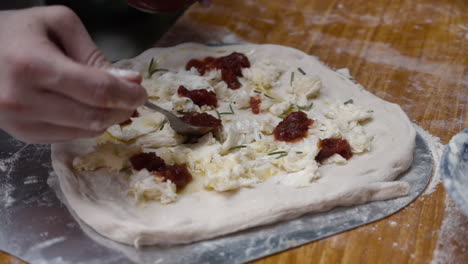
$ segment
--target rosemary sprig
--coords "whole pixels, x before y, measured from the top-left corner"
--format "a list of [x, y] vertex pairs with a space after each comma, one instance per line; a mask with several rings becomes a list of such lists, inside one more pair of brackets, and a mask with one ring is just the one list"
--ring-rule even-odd
[[296, 151], [296, 154], [303, 154], [303, 152], [301, 151]]
[[219, 111], [215, 110], [216, 113], [218, 117], [218, 119], [221, 119], [221, 115]]
[[306, 74], [303, 70], [302, 68], [298, 67], [298, 69], [297, 67], [298, 71], [304, 75], [306, 75]]
[[239, 145], [237, 146], [232, 147], [227, 151], [229, 151], [233, 150], [248, 147], [244, 145]]
[[169, 71], [168, 69], [156, 68], [157, 66], [155, 62], [154, 63], [154, 58], [152, 58], [149, 64], [148, 68], [147, 72], [148, 70], [148, 78], [151, 78], [154, 73], [163, 71], [165, 72]]
[[234, 111], [231, 104], [229, 104], [229, 109], [230, 107], [231, 112], [222, 112], [218, 114], [220, 115], [232, 115], [236, 113]]
[[266, 154], [268, 155], [272, 155], [283, 154], [287, 154], [287, 152], [285, 151], [275, 151], [277, 152], [273, 152]]
[[295, 72], [291, 72], [290, 82], [290, 86], [292, 86], [294, 80]]
[[176, 112], [179, 114], [187, 114], [187, 112], [185, 112], [182, 110], [177, 110]]
[[262, 94], [266, 97], [270, 99], [273, 99], [274, 101], [274, 98], [265, 93], [258, 90], [254, 90], [254, 93], [261, 94]]
[[344, 101], [344, 105], [351, 104], [355, 103], [354, 102], [353, 99], [351, 99], [347, 100], [345, 103]]
[[167, 118], [166, 120], [164, 120], [161, 124], [159, 129], [160, 131], [163, 130], [164, 127], [167, 122]]
[[275, 158], [278, 159], [284, 157], [288, 155], [287, 153], [283, 154], [282, 154]]

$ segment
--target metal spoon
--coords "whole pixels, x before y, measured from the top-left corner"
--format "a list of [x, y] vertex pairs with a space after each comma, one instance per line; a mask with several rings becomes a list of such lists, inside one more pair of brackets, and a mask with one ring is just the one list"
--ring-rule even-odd
[[177, 116], [171, 112], [164, 109], [148, 101], [144, 105], [149, 108], [162, 114], [166, 117], [172, 129], [178, 133], [178, 134], [190, 136], [201, 136], [208, 133], [214, 129], [213, 127], [205, 127], [195, 126], [188, 124], [183, 121]]

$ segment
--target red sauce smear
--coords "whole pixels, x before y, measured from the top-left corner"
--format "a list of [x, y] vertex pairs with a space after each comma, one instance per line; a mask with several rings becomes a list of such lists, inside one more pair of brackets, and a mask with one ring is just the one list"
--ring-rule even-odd
[[165, 167], [165, 163], [164, 160], [159, 157], [155, 154], [155, 153], [152, 152], [148, 153], [137, 153], [130, 157], [130, 162], [132, 166], [135, 170], [139, 170], [146, 169], [149, 171], [158, 171]]
[[167, 166], [162, 170], [154, 173], [156, 174], [156, 175], [164, 178], [164, 180], [169, 180], [175, 184], [177, 188], [177, 192], [181, 190], [192, 180], [192, 176], [188, 170], [186, 164], [180, 164], [182, 165], [174, 164], [176, 165], [171, 165]]
[[188, 170], [185, 164], [166, 165], [163, 159], [157, 156], [155, 153], [151, 152], [152, 153], [137, 153], [130, 157], [130, 161], [132, 166], [135, 170], [139, 170], [146, 169], [150, 172], [155, 176], [162, 177], [165, 181], [169, 180], [175, 184], [177, 188], [177, 192], [181, 190], [192, 180], [192, 176]]
[[326, 138], [328, 139], [323, 139], [319, 141], [318, 146], [321, 149], [315, 159], [316, 161], [321, 163], [323, 161], [331, 156], [335, 154], [339, 154], [340, 155], [347, 160], [351, 158], [353, 154], [350, 146], [346, 139], [336, 138]]
[[188, 113], [182, 116], [181, 118], [184, 122], [194, 126], [207, 127], [217, 128], [221, 126], [221, 120], [218, 119], [209, 114], [205, 113], [199, 113], [191, 112], [193, 113]]
[[221, 70], [222, 79], [227, 85], [229, 89], [239, 89], [241, 85], [237, 77], [242, 77], [242, 68], [250, 68], [250, 62], [244, 54], [236, 52], [234, 52], [229, 55], [217, 58], [209, 57], [202, 60], [193, 59], [188, 62], [186, 66], [186, 70], [189, 70], [193, 67], [197, 69], [200, 75], [204, 75], [208, 71], [213, 69], [217, 69]]
[[120, 126], [124, 126], [129, 125], [132, 123], [131, 117], [132, 118], [135, 118], [140, 116], [137, 110], [135, 110], [130, 118], [123, 122], [119, 123]]
[[282, 120], [276, 127], [273, 132], [276, 140], [280, 141], [293, 142], [305, 138], [308, 130], [309, 126], [313, 124], [313, 120], [309, 119], [307, 115], [301, 111], [297, 111], [291, 113]]
[[250, 96], [250, 103], [249, 101], [253, 114], [259, 114], [260, 112], [260, 107], [262, 100], [260, 95]]
[[215, 92], [209, 91], [205, 89], [200, 89], [189, 91], [186, 87], [182, 86], [180, 86], [177, 91], [179, 96], [184, 97], [190, 98], [194, 103], [195, 104], [201, 107], [201, 106], [206, 105], [216, 108], [218, 105], [218, 103]]

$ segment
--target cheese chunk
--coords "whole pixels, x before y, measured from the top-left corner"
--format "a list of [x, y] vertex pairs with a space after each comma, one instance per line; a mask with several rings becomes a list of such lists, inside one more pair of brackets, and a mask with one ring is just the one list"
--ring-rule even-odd
[[105, 143], [96, 147], [95, 151], [90, 153], [83, 156], [77, 157], [73, 160], [73, 166], [76, 170], [83, 171], [94, 171], [98, 169], [105, 168], [110, 171], [117, 172], [129, 166], [129, 157], [138, 152], [141, 149], [137, 146], [131, 146], [123, 144]]
[[130, 184], [129, 193], [133, 197], [135, 202], [140, 203], [150, 201], [157, 201], [163, 204], [167, 204], [177, 201], [176, 185], [169, 180], [165, 181], [160, 177], [150, 174], [145, 168], [132, 176], [130, 180]]

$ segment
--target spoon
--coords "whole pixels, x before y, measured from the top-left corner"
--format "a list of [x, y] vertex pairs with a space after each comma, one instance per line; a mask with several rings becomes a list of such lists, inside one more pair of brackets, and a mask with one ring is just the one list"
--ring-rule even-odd
[[148, 101], [144, 105], [149, 108], [162, 114], [166, 117], [172, 129], [179, 134], [189, 136], [202, 136], [206, 134], [214, 129], [213, 127], [203, 127], [191, 125], [186, 123], [177, 116], [171, 112], [164, 109]]

